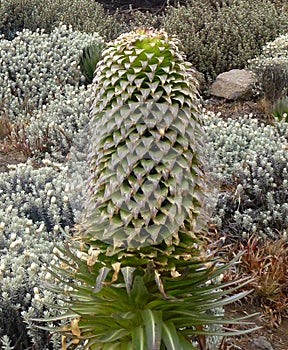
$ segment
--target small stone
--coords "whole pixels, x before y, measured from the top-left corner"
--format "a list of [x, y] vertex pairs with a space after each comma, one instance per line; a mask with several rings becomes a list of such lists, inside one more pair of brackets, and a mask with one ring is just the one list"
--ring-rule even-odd
[[259, 336], [258, 338], [254, 339], [253, 339], [252, 343], [255, 347], [255, 350], [274, 350], [270, 342], [263, 336]]
[[257, 80], [255, 75], [253, 72], [246, 70], [234, 69], [227, 72], [222, 73], [218, 75], [215, 81], [211, 86], [210, 91], [211, 95], [223, 98], [230, 100], [247, 100], [251, 98], [253, 94], [253, 89]]

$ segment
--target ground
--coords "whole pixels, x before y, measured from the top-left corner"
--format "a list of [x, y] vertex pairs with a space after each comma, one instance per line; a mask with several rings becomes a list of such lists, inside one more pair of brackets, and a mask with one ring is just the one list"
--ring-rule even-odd
[[[233, 304], [226, 309], [226, 314], [232, 318], [236, 318], [242, 316], [250, 314], [259, 313], [251, 319], [257, 326], [262, 327], [262, 328], [255, 331], [246, 335], [243, 335], [239, 337], [236, 336], [225, 340], [222, 346], [219, 350], [287, 350], [288, 346], [288, 319], [283, 319], [281, 325], [277, 328], [271, 326], [268, 318], [263, 317], [263, 308], [251, 305], [249, 300], [243, 301], [236, 304]], [[263, 338], [271, 344], [272, 348], [266, 347], [265, 348]], [[262, 338], [263, 347], [257, 347], [257, 342], [260, 338], [260, 344]]]
[[[135, 1], [127, 0], [98, 0], [99, 3], [103, 4], [106, 9], [113, 13], [117, 9], [121, 11], [123, 11], [127, 10], [131, 6], [135, 9], [154, 11], [158, 11], [162, 9], [167, 3], [167, 0], [133, 0]], [[171, 0], [173, 1], [170, 1], [171, 4], [175, 3], [175, 1]]]

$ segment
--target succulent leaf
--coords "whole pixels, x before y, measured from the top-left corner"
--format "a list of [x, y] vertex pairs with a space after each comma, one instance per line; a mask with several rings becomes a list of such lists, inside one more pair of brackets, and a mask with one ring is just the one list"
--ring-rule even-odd
[[97, 64], [100, 59], [102, 50], [103, 50], [104, 46], [105, 45], [101, 42], [94, 44], [88, 46], [83, 49], [82, 55], [80, 59], [80, 68], [82, 73], [85, 77], [88, 84], [91, 84], [93, 80], [94, 74], [95, 69]]

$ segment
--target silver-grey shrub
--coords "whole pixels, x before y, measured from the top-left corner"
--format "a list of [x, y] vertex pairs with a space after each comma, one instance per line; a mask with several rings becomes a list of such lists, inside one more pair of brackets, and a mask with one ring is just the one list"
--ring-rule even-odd
[[71, 146], [78, 137], [78, 132], [88, 124], [89, 118], [90, 96], [90, 87], [80, 86], [78, 89], [70, 85], [66, 85], [57, 92], [56, 92], [53, 100], [42, 107], [37, 113], [30, 117], [29, 122], [24, 126], [20, 124], [20, 127], [16, 127], [12, 132], [12, 139], [21, 144], [20, 149], [30, 157], [43, 158], [48, 153], [56, 160], [63, 161], [69, 152]]
[[29, 156], [43, 156], [46, 152], [54, 155], [54, 158], [66, 156], [76, 133], [88, 122], [89, 98], [89, 87], [83, 85], [84, 79], [79, 68], [79, 60], [84, 46], [103, 41], [97, 33], [85, 34], [63, 25], [54, 29], [50, 35], [40, 31], [32, 32], [28, 30], [21, 31], [18, 36], [11, 41], [0, 39], [0, 118], [8, 119], [13, 125], [12, 138], [22, 151]]
[[[38, 290], [39, 281], [49, 279], [49, 275], [45, 269], [45, 264], [51, 264], [55, 258], [53, 252], [54, 246], [61, 243], [69, 229], [74, 223], [74, 211], [70, 202], [71, 193], [67, 185], [67, 169], [62, 165], [45, 160], [46, 165], [38, 169], [33, 169], [32, 165], [26, 164], [18, 165], [15, 170], [0, 174], [0, 288], [0, 338], [6, 336], [14, 347], [18, 341], [18, 345], [14, 349], [29, 349], [33, 344], [33, 349], [41, 350], [48, 349], [49, 338], [47, 333], [38, 329], [29, 328], [30, 322], [29, 317], [42, 317], [50, 315], [50, 311], [43, 307], [43, 300], [52, 302], [54, 296], [44, 290]], [[54, 343], [56, 349], [60, 349], [60, 345], [55, 338]]]
[[0, 34], [4, 35], [6, 39], [12, 40], [18, 31], [25, 29], [29, 29], [34, 32], [39, 28], [44, 30], [49, 33], [62, 23], [68, 26], [72, 25], [75, 30], [92, 33], [97, 32], [101, 34], [105, 39], [109, 40], [118, 36], [125, 26], [123, 19], [118, 13], [111, 15], [105, 11], [103, 5], [96, 1], [90, 0], [27, 0], [23, 1], [15, 0], [1, 0], [0, 5]]
[[30, 30], [26, 30], [19, 32], [17, 37], [10, 41], [4, 39], [0, 40], [0, 96], [1, 100], [0, 109], [0, 116], [5, 117], [12, 122], [22, 122], [29, 123], [30, 118], [37, 115], [41, 109], [55, 99], [56, 94], [62, 94], [67, 84], [76, 87], [80, 85], [82, 76], [78, 66], [82, 49], [86, 46], [102, 40], [97, 33], [91, 34], [87, 34], [72, 30], [72, 28], [63, 25], [54, 29], [51, 34], [46, 34], [42, 31], [31, 32]]
[[241, 240], [250, 235], [255, 233], [264, 239], [269, 238], [275, 239], [286, 232], [288, 225], [288, 155], [287, 151], [288, 125], [284, 122], [278, 122], [273, 125], [267, 125], [250, 116], [241, 116], [235, 119], [218, 117], [208, 112], [205, 118], [208, 139], [214, 150], [215, 170], [218, 174], [221, 183], [217, 207], [214, 216], [214, 222], [219, 225], [220, 230], [231, 240]]
[[207, 79], [214, 79], [216, 75], [224, 71], [234, 68], [240, 68], [245, 66], [248, 59], [260, 54], [262, 46], [268, 41], [272, 40], [280, 34], [287, 32], [288, 26], [287, 15], [268, 0], [234, 0], [220, 1], [198, 0], [189, 0], [186, 5], [175, 7], [170, 6], [167, 12], [163, 18], [163, 24], [166, 31], [177, 35], [183, 44], [183, 48], [189, 60], [199, 71], [205, 74]]
[[275, 102], [287, 94], [288, 80], [288, 35], [284, 34], [269, 42], [264, 46], [260, 55], [250, 60], [248, 67], [256, 73], [258, 77], [260, 90], [263, 94], [267, 104], [268, 110], [270, 112]]

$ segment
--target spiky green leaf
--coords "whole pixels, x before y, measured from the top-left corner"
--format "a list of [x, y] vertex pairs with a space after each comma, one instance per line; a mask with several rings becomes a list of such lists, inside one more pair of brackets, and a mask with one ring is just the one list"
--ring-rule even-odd
[[159, 350], [161, 345], [162, 331], [162, 323], [163, 321], [162, 316], [162, 312], [160, 311], [156, 311], [148, 309], [146, 309], [141, 312], [142, 318], [144, 322], [146, 337], [147, 349], [152, 350]]

